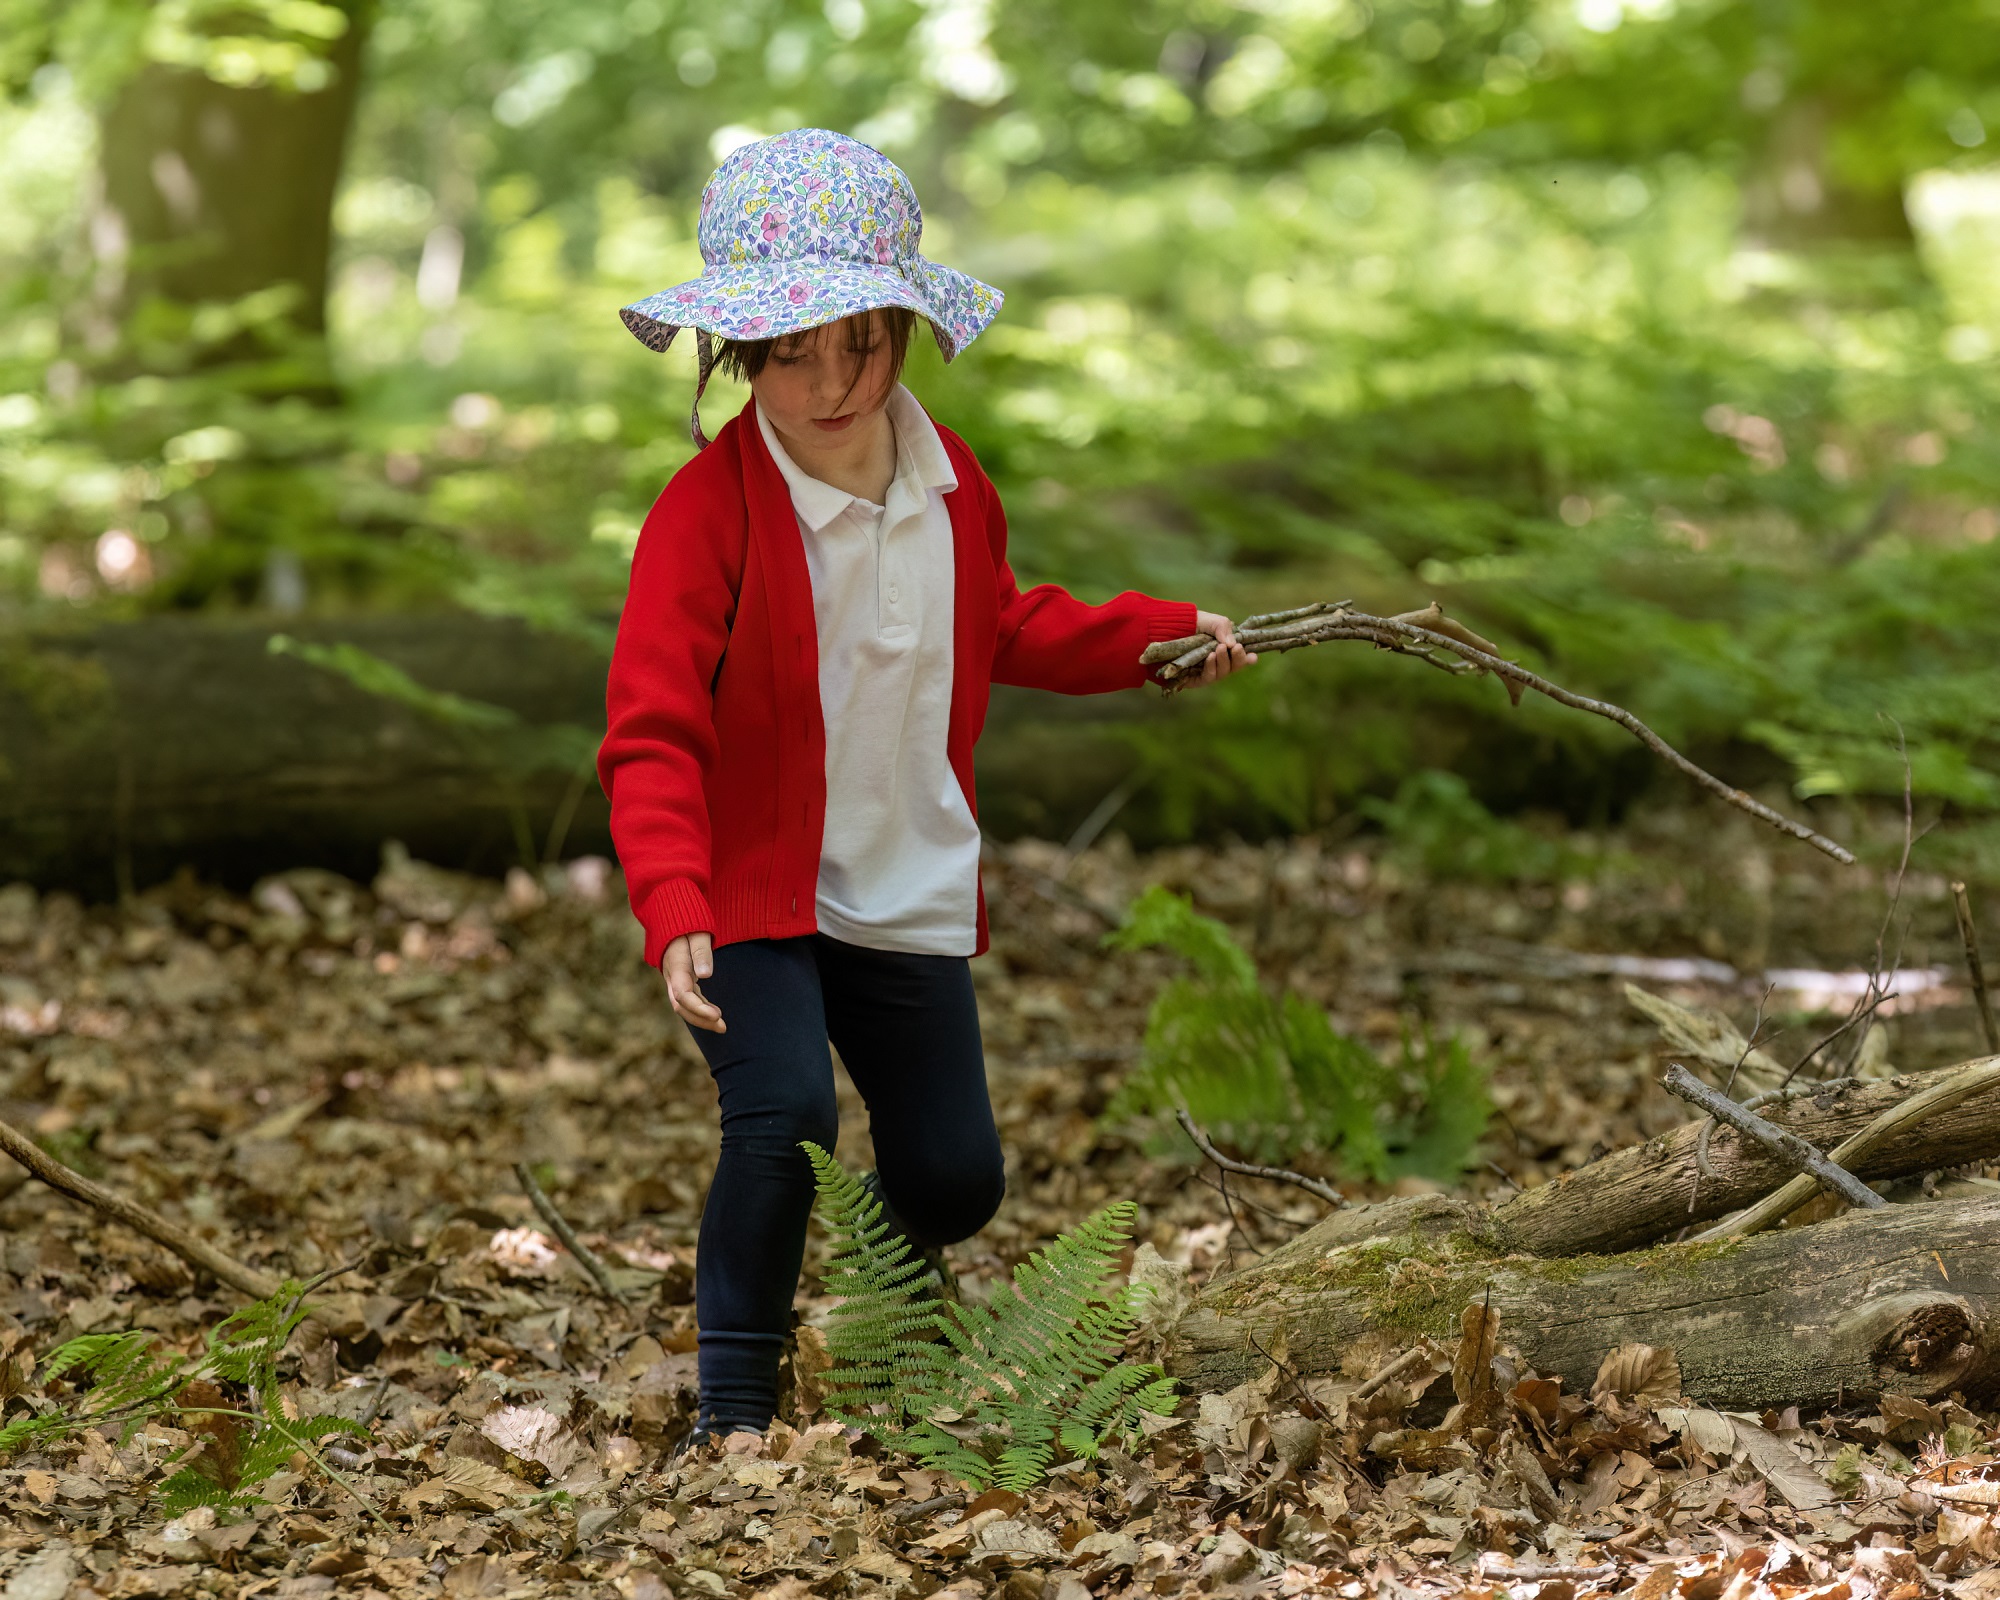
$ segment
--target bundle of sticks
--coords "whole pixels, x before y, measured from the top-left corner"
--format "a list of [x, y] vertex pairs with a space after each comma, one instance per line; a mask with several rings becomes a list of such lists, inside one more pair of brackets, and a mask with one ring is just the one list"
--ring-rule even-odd
[[[1237, 640], [1255, 654], [1277, 653], [1337, 640], [1357, 640], [1413, 657], [1456, 675], [1497, 675], [1516, 706], [1526, 689], [1619, 724], [1653, 752], [1730, 805], [1848, 865], [1855, 859], [1845, 847], [1762, 803], [1691, 762], [1628, 710], [1563, 688], [1500, 656], [1499, 647], [1444, 614], [1436, 600], [1423, 609], [1383, 618], [1353, 609], [1351, 601], [1324, 602], [1246, 617], [1234, 632]], [[1217, 647], [1215, 637], [1202, 633], [1152, 644], [1140, 657], [1169, 694], [1187, 686]]]

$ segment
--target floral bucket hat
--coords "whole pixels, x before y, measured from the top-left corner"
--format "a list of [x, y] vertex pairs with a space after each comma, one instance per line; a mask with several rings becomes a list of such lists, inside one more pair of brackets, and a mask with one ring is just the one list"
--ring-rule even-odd
[[1001, 292], [963, 273], [928, 261], [919, 254], [922, 210], [907, 176], [882, 153], [850, 137], [809, 127], [746, 145], [725, 157], [703, 191], [697, 231], [705, 269], [699, 277], [622, 308], [621, 318], [641, 343], [663, 353], [683, 326], [697, 329], [698, 378], [690, 432], [699, 447], [707, 444], [697, 411], [717, 354], [712, 339], [747, 340], [782, 337], [868, 310], [902, 306], [928, 319], [947, 363], [990, 324], [1002, 304]]

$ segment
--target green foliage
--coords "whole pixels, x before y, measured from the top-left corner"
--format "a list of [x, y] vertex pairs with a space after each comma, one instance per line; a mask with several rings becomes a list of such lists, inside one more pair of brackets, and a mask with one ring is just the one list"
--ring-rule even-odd
[[890, 1447], [975, 1485], [1025, 1489], [1038, 1482], [1057, 1457], [1092, 1457], [1106, 1443], [1136, 1434], [1144, 1414], [1170, 1415], [1175, 1389], [1157, 1366], [1119, 1360], [1123, 1340], [1136, 1324], [1143, 1291], [1115, 1283], [1117, 1262], [1137, 1209], [1128, 1201], [1109, 1206], [1033, 1255], [984, 1305], [948, 1304], [926, 1296], [920, 1285], [925, 1266], [883, 1220], [882, 1205], [826, 1151], [807, 1142], [818, 1188], [820, 1216], [834, 1243], [824, 1285], [839, 1301], [825, 1329], [833, 1364], [826, 1376], [828, 1412], [866, 1429]]
[[1521, 825], [1496, 819], [1459, 774], [1427, 769], [1406, 777], [1390, 801], [1365, 798], [1358, 805], [1362, 813], [1381, 824], [1391, 843], [1391, 856], [1438, 880], [1458, 878], [1546, 881], [1557, 876], [1571, 859], [1561, 844]]
[[54, 1404], [16, 1416], [0, 1428], [0, 1455], [85, 1428], [115, 1426], [128, 1435], [153, 1417], [167, 1417], [197, 1436], [203, 1448], [182, 1469], [163, 1480], [156, 1492], [162, 1509], [172, 1516], [201, 1504], [220, 1507], [259, 1503], [252, 1491], [302, 1449], [318, 1461], [315, 1444], [336, 1434], [367, 1438], [367, 1429], [353, 1419], [328, 1415], [293, 1420], [284, 1415], [276, 1367], [286, 1341], [307, 1315], [304, 1285], [288, 1281], [272, 1296], [243, 1307], [209, 1331], [203, 1352], [194, 1359], [167, 1348], [146, 1330], [81, 1335], [52, 1351], [42, 1366], [45, 1385], [62, 1378], [82, 1392], [70, 1408]]
[[500, 754], [502, 766], [519, 774], [542, 768], [574, 772], [593, 760], [599, 736], [575, 724], [529, 725], [508, 708], [423, 686], [397, 665], [346, 641], [329, 646], [300, 641], [280, 632], [267, 640], [270, 654], [291, 656], [343, 678], [357, 688], [409, 709], [447, 731], [477, 740], [483, 749]]
[[[1208, 1131], [1256, 1161], [1277, 1161], [1310, 1151], [1328, 1156], [1349, 1172], [1381, 1181], [1410, 1173], [1450, 1181], [1470, 1165], [1491, 1113], [1484, 1073], [1456, 1038], [1443, 1044], [1405, 1034], [1398, 1062], [1385, 1064], [1362, 1042], [1336, 1031], [1324, 1012], [1291, 992], [1274, 999], [1262, 989], [1254, 963], [1219, 922], [1195, 912], [1188, 898], [1155, 885], [1135, 902], [1124, 925], [1106, 939], [1116, 949], [1166, 948], [1187, 961], [1194, 971], [1167, 984], [1151, 1009], [1141, 1060], [1107, 1108], [1106, 1118], [1167, 1117], [1182, 1107]], [[1183, 1144], [1162, 1125], [1162, 1148]]]
[[[1901, 793], [1902, 765], [1880, 717], [1903, 724], [1917, 793], [1965, 812], [2000, 809], [2000, 455], [1978, 423], [2000, 400], [1999, 232], [1981, 175], [2000, 116], [1987, 0], [1897, 9], [1841, 0], [1642, 7], [1532, 0], [1440, 8], [1421, 0], [1278, 7], [1172, 0], [1145, 10], [1050, 0], [941, 12], [911, 0], [786, 0], [720, 11], [685, 0], [384, 0], [377, 6], [0, 0], [0, 616], [295, 605], [317, 612], [455, 603], [606, 638], [645, 507], [683, 461], [691, 354], [649, 357], [617, 327], [614, 307], [698, 269], [692, 224], [701, 179], [732, 139], [805, 122], [852, 129], [906, 163], [925, 202], [932, 253], [984, 272], [1008, 292], [1005, 313], [964, 362], [917, 350], [912, 386], [977, 448], [1008, 503], [1016, 569], [1098, 597], [1134, 585], [1237, 611], [1343, 594], [1388, 611], [1434, 596], [1556, 680], [1624, 704], [1698, 753], [1762, 746], [1806, 797]], [[1630, 794], [1647, 760], [1608, 725], [1345, 645], [1302, 654], [1128, 725], [1151, 776], [1120, 822], [1155, 837], [1231, 825], [1318, 827], [1428, 769], [1451, 768], [1492, 808]], [[140, 60], [184, 61], [234, 80], [306, 85], [343, 19], [372, 15], [360, 110], [337, 210], [329, 349], [289, 336], [280, 298], [149, 307], [109, 327], [115, 270], [90, 241], [97, 111]], [[1793, 213], [1777, 200], [1804, 177], [1823, 203]], [[119, 567], [99, 545], [115, 533], [145, 557]], [[464, 272], [417, 283], [461, 242]], [[725, 383], [710, 398], [712, 428], [742, 396]], [[1465, 870], [1517, 872], [1482, 844]], [[1440, 813], [1439, 796], [1407, 793], [1396, 811]], [[259, 359], [222, 362], [250, 336]]]

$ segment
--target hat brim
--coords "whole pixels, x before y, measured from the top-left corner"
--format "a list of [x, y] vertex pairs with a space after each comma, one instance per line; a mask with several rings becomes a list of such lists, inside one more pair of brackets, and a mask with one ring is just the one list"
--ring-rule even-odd
[[964, 273], [917, 257], [901, 266], [761, 261], [712, 267], [696, 278], [624, 307], [619, 314], [634, 336], [655, 351], [665, 351], [681, 327], [694, 327], [731, 341], [782, 337], [876, 308], [905, 307], [931, 322], [943, 358], [949, 362], [991, 323], [1004, 301], [1003, 293]]

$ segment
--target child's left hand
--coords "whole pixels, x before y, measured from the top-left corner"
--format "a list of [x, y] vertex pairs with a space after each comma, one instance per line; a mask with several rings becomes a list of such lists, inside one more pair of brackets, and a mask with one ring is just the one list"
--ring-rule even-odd
[[1231, 620], [1223, 615], [1197, 610], [1196, 629], [1217, 639], [1219, 645], [1207, 658], [1198, 677], [1192, 680], [1191, 686], [1208, 684], [1254, 664], [1258, 657], [1236, 640]]

